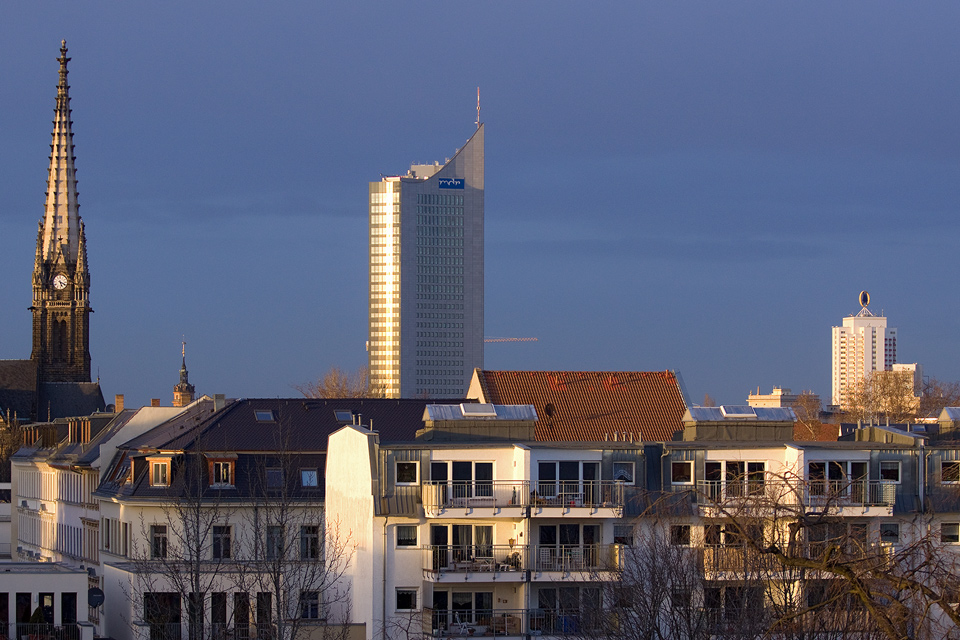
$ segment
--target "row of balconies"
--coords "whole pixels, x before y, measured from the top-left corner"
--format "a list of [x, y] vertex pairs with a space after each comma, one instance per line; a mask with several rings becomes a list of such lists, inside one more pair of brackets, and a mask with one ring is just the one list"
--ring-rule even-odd
[[[624, 504], [624, 483], [616, 481], [492, 481], [450, 482], [427, 482], [422, 487], [422, 503], [428, 517], [440, 515], [449, 510], [463, 510], [467, 512], [478, 509], [507, 510], [513, 509], [517, 511], [531, 509], [539, 512], [582, 510], [606, 517], [620, 517]], [[483, 511], [488, 516], [490, 511]]]
[[573, 636], [601, 630], [601, 610], [515, 609], [498, 608], [461, 610], [424, 608], [422, 612], [423, 632], [425, 636], [443, 637], [488, 636]]
[[814, 508], [855, 506], [892, 508], [895, 504], [897, 483], [873, 480], [815, 480], [807, 482], [771, 481], [764, 479], [738, 479], [727, 481], [700, 481], [693, 485], [671, 485], [672, 492], [692, 492], [694, 500], [704, 507], [751, 503], [760, 506], [765, 503], [781, 506], [801, 506]]
[[621, 545], [584, 544], [580, 545], [430, 545], [422, 548], [424, 573], [428, 578], [439, 581], [458, 581], [467, 576], [483, 579], [513, 581], [526, 581], [528, 572], [552, 572], [593, 574], [610, 570], [618, 565]]

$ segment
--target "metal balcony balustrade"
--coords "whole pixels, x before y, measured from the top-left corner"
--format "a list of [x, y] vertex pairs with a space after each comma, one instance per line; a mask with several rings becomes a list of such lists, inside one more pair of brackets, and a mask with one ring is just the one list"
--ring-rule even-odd
[[483, 637], [540, 635], [561, 636], [574, 636], [599, 628], [601, 611], [550, 609], [484, 609], [462, 610], [424, 608], [423, 613], [423, 634], [438, 637]]
[[805, 487], [805, 504], [809, 506], [881, 506], [890, 507], [894, 506], [896, 495], [896, 484], [891, 482], [875, 480], [832, 480], [816, 479], [808, 482]]
[[192, 624], [188, 622], [171, 622], [167, 623], [140, 623], [142, 640], [277, 640], [278, 636], [276, 625], [268, 623]]
[[619, 481], [486, 481], [452, 482], [424, 482], [422, 489], [423, 504], [428, 513], [457, 508], [559, 507], [622, 508], [624, 503], [624, 483]]
[[532, 563], [532, 569], [537, 572], [559, 571], [564, 572], [592, 572], [609, 571], [617, 567], [620, 561], [621, 553], [621, 545], [582, 544], [584, 545], [537, 545], [533, 546]]
[[[10, 639], [25, 640], [82, 640], [81, 627], [77, 624], [68, 624], [56, 625], [44, 623], [9, 623], [7, 630], [0, 626], [0, 634]], [[92, 638], [92, 627], [88, 636]]]
[[528, 547], [524, 545], [431, 545], [424, 548], [424, 569], [435, 572], [463, 573], [482, 572], [514, 572], [527, 570]]

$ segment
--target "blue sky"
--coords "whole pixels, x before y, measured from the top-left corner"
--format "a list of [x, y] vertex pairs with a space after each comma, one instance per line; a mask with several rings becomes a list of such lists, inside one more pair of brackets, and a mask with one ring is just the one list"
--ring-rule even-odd
[[92, 355], [106, 394], [126, 393], [128, 405], [170, 399], [177, 377], [181, 336], [185, 336], [191, 378], [200, 392], [245, 396], [286, 396], [333, 365], [353, 370], [366, 362], [367, 182], [405, 171], [411, 162], [443, 161], [469, 138], [479, 85], [486, 127], [486, 335], [537, 337], [539, 342], [487, 345], [486, 368], [678, 370], [696, 403], [708, 393], [723, 403], [743, 402], [749, 390], [777, 385], [829, 394], [830, 327], [858, 310], [857, 293], [865, 288], [899, 331], [899, 361], [921, 363], [929, 376], [960, 380], [959, 302], [954, 255], [960, 220], [960, 50], [955, 37], [960, 8], [955, 2], [625, 2], [588, 5], [578, 2], [388, 3], [78, 2], [0, 3], [0, 296], [0, 358], [30, 357], [30, 273], [43, 198], [60, 39], [68, 41], [80, 199], [92, 269]]

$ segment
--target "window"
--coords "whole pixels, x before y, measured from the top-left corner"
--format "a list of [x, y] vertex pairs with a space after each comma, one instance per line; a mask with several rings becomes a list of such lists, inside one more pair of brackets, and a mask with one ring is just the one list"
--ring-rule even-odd
[[255, 410], [255, 419], [259, 422], [275, 422], [275, 418], [273, 410]]
[[688, 485], [693, 484], [693, 461], [674, 461], [671, 465], [671, 480], [672, 484], [683, 484]]
[[880, 480], [885, 482], [900, 483], [900, 461], [880, 461]]
[[301, 618], [306, 619], [320, 619], [320, 603], [319, 592], [315, 591], [302, 591], [300, 597], [300, 604]]
[[623, 484], [634, 485], [634, 474], [635, 466], [634, 462], [613, 462], [613, 480], [625, 483]]
[[318, 473], [317, 469], [301, 469], [301, 486], [308, 488], [314, 488], [318, 487]]
[[265, 554], [267, 559], [275, 560], [283, 557], [284, 551], [284, 534], [283, 527], [278, 525], [268, 525], [266, 529], [266, 543]]
[[278, 488], [283, 486], [283, 470], [280, 468], [266, 468], [266, 484], [268, 488]]
[[233, 463], [229, 461], [215, 461], [211, 463], [211, 486], [232, 486], [232, 469]]
[[396, 591], [396, 610], [401, 611], [412, 611], [417, 609], [417, 596], [418, 594], [417, 589], [407, 588], [398, 588]]
[[168, 540], [167, 533], [167, 526], [163, 525], [154, 525], [150, 527], [151, 539], [151, 558], [167, 558], [167, 553]]
[[417, 544], [417, 525], [397, 525], [396, 529], [397, 541], [397, 547], [415, 547]]
[[418, 466], [418, 462], [402, 462], [398, 461], [396, 464], [396, 483], [399, 485], [409, 485], [418, 483], [418, 475], [417, 470]]
[[960, 482], [960, 461], [942, 461], [941, 466], [941, 482], [946, 483], [956, 483]]
[[300, 526], [300, 535], [301, 559], [308, 560], [316, 560], [320, 558], [320, 538], [318, 526]]
[[691, 529], [690, 525], [672, 525], [670, 529], [670, 541], [673, 546], [690, 546], [691, 542]]
[[944, 544], [955, 544], [960, 543], [960, 523], [955, 522], [951, 523], [945, 522], [941, 524], [941, 542]]
[[886, 522], [880, 524], [880, 536], [881, 542], [891, 544], [899, 544], [900, 540], [900, 527], [899, 523]]
[[169, 461], [155, 461], [151, 463], [151, 471], [150, 482], [151, 486], [169, 486]]
[[229, 559], [231, 556], [231, 530], [230, 526], [213, 526], [213, 544], [212, 553], [213, 559]]
[[614, 543], [632, 547], [633, 541], [633, 525], [614, 525]]

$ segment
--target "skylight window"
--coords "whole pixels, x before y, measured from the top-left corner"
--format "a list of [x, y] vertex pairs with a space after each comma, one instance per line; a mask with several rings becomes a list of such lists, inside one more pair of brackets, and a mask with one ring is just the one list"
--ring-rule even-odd
[[353, 413], [348, 410], [335, 410], [335, 414], [337, 422], [346, 423], [353, 423]]
[[272, 410], [254, 410], [255, 417], [258, 422], [274, 422], [276, 421], [274, 413]]

